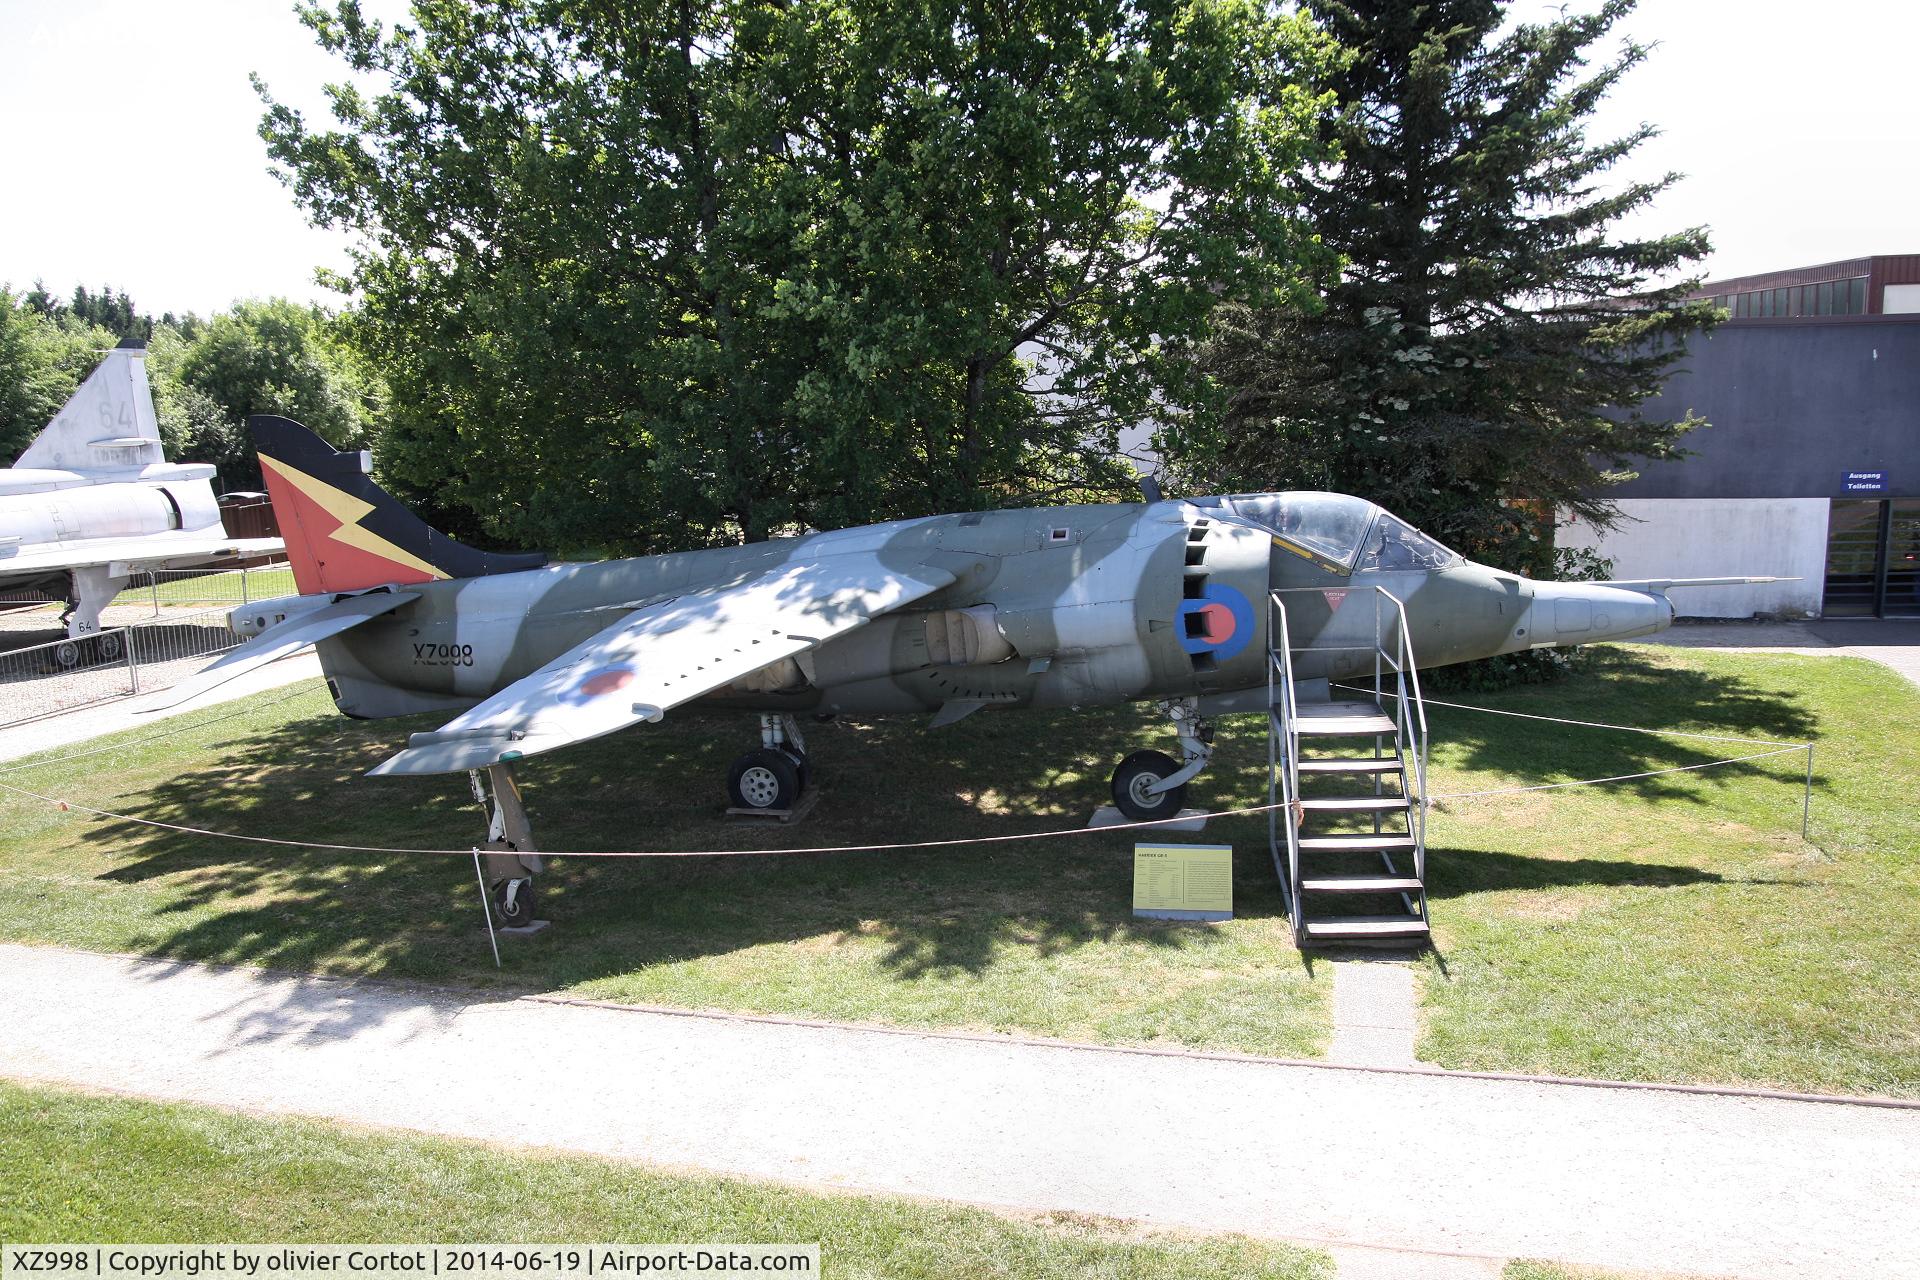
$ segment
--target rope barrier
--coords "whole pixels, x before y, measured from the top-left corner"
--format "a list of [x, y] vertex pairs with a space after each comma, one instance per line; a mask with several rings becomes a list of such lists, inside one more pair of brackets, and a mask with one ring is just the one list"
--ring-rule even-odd
[[[541, 851], [543, 856], [627, 858], [729, 857], [894, 851], [1002, 843], [1161, 827], [1180, 822], [1259, 814], [1287, 807], [1285, 801], [1172, 818], [1031, 832], [925, 841], [759, 849], [622, 851]], [[1597, 778], [1428, 795], [1428, 802], [1454, 801], [1618, 783], [1689, 772], [1806, 751], [1809, 757], [1809, 793], [1813, 744], [1648, 728], [1562, 718], [1427, 699], [1429, 705], [1573, 726], [1711, 741], [1771, 746], [1777, 749], [1689, 765]], [[455, 849], [360, 845], [254, 836], [166, 822], [101, 809], [1, 782], [1, 790], [101, 818], [214, 839], [333, 852], [463, 856], [474, 853], [473, 845]], [[184, 725], [174, 725], [168, 732], [43, 760], [0, 767], [0, 774], [19, 772], [137, 746], [240, 717], [314, 691], [295, 688], [265, 702]], [[1371, 695], [1377, 691], [1337, 682], [1330, 687]]]
[[[1686, 731], [1628, 726], [1548, 716], [1451, 702], [1430, 698], [1422, 698], [1423, 705], [1444, 707], [1551, 723], [1663, 736], [1684, 737], [1698, 740], [1785, 747], [1806, 750], [1812, 743], [1697, 733]], [[1376, 690], [1337, 682], [1333, 687], [1375, 696]]]
[[[577, 851], [537, 850], [544, 857], [656, 858], [719, 857], [883, 851], [1011, 842], [1159, 827], [1173, 823], [1254, 814], [1286, 807], [1283, 802], [1160, 819], [1102, 826], [926, 841], [806, 847], [713, 850]], [[0, 782], [2, 790], [98, 817], [187, 834], [266, 845], [343, 852], [469, 856], [474, 851], [471, 845], [453, 849], [354, 845], [247, 835], [171, 823], [109, 811]]]
[[[1173, 823], [1260, 814], [1287, 807], [1285, 801], [1175, 817], [1100, 826], [923, 841], [757, 849], [619, 851], [592, 850], [540, 850], [541, 856], [632, 859], [767, 856], [912, 850], [1014, 842], [1162, 827]], [[467, 857], [475, 847], [435, 848], [360, 845], [256, 836], [172, 823], [106, 810], [1, 782], [1, 790], [101, 818], [196, 836], [272, 846], [336, 852]], [[1790, 747], [1686, 766], [1602, 778], [1432, 795], [1429, 802], [1457, 800], [1615, 783], [1705, 769], [1796, 752], [1806, 748]]]
[[1538, 784], [1464, 792], [1442, 793], [1428, 797], [1433, 801], [1466, 799], [1603, 784], [1644, 779], [1671, 774], [1702, 770], [1722, 765], [1798, 753], [1809, 748], [1805, 746], [1787, 746], [1774, 750], [1703, 763], [1610, 777], [1546, 784]]

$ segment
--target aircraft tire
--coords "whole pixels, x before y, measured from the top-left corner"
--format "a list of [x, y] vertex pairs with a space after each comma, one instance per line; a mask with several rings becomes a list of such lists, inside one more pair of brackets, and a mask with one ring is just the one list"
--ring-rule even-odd
[[118, 660], [123, 654], [123, 638], [120, 634], [102, 633], [95, 640], [95, 646], [98, 658], [103, 663]]
[[798, 771], [800, 791], [804, 792], [811, 784], [811, 769], [809, 756], [793, 749], [789, 746], [781, 749], [794, 763]]
[[53, 661], [57, 668], [64, 670], [70, 670], [79, 666], [83, 655], [80, 642], [68, 639], [57, 644], [53, 650]]
[[1148, 821], [1175, 817], [1185, 805], [1187, 789], [1185, 783], [1155, 796], [1145, 795], [1146, 787], [1178, 771], [1180, 766], [1170, 757], [1158, 751], [1142, 750], [1128, 755], [1113, 772], [1111, 787], [1114, 804], [1130, 821]]
[[[494, 903], [500, 927], [507, 928], [524, 927], [534, 919], [535, 899], [533, 878], [528, 877], [500, 881], [496, 888]], [[518, 890], [511, 888], [517, 883]]]
[[730, 803], [737, 808], [773, 810], [794, 808], [803, 789], [801, 767], [788, 752], [774, 748], [761, 748], [741, 756], [733, 763], [728, 775], [728, 792]]

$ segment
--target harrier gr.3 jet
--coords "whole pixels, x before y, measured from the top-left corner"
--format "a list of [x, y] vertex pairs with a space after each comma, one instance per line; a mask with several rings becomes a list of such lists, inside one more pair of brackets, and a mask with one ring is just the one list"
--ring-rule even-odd
[[171, 705], [252, 667], [314, 643], [336, 706], [355, 718], [457, 711], [440, 730], [417, 733], [372, 775], [490, 773], [496, 810], [491, 872], [509, 923], [530, 912], [527, 872], [539, 867], [510, 773], [513, 762], [652, 721], [691, 701], [760, 713], [761, 743], [734, 762], [726, 783], [735, 807], [790, 808], [809, 780], [798, 715], [927, 713], [936, 728], [985, 708], [1072, 707], [1152, 699], [1175, 720], [1185, 760], [1146, 750], [1128, 755], [1112, 777], [1115, 804], [1135, 820], [1173, 815], [1212, 751], [1208, 716], [1267, 707], [1269, 591], [1282, 590], [1298, 679], [1345, 679], [1373, 671], [1377, 585], [1402, 601], [1422, 667], [1535, 648], [1641, 636], [1667, 628], [1674, 614], [1660, 584], [1539, 583], [1467, 561], [1368, 501], [1329, 492], [1272, 493], [943, 515], [707, 550], [582, 564], [480, 552], [431, 529], [370, 479], [365, 454], [338, 452], [295, 421], [259, 416], [249, 421], [301, 595], [236, 609], [233, 626], [251, 641], [164, 697]]
[[[9, 470], [0, 471], [0, 585], [60, 592], [69, 602], [63, 618], [70, 639], [55, 651], [61, 666], [80, 662], [83, 642], [99, 632], [100, 611], [124, 588], [131, 574], [147, 570], [213, 568], [284, 549], [280, 539], [236, 539], [226, 533], [211, 483], [216, 468], [208, 464], [166, 462], [146, 373], [143, 344], [130, 340], [111, 350]], [[117, 647], [118, 636], [105, 636], [95, 643]], [[110, 659], [119, 655], [115, 647], [98, 655]]]

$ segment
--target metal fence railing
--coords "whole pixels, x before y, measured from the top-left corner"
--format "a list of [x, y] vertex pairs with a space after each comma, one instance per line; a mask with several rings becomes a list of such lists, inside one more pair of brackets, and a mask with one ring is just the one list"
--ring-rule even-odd
[[242, 640], [228, 628], [226, 609], [172, 612], [162, 619], [113, 629], [80, 639], [63, 639], [0, 653], [0, 725], [12, 724], [171, 685], [199, 669], [212, 656], [237, 646]]
[[[289, 566], [284, 561], [229, 570], [159, 570], [134, 574], [107, 608], [115, 610], [143, 606], [151, 617], [176, 609], [229, 608], [257, 600], [295, 594], [297, 590]], [[0, 611], [62, 605], [65, 599], [58, 591], [17, 589], [0, 593]]]
[[135, 574], [115, 600], [114, 606], [145, 605], [155, 617], [167, 610], [239, 606], [257, 600], [295, 594], [296, 590], [289, 565], [282, 563], [211, 572], [199, 570], [162, 570]]

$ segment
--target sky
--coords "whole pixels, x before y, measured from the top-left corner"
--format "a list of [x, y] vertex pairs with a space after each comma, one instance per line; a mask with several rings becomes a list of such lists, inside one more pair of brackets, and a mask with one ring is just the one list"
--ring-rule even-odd
[[[270, 170], [257, 130], [262, 107], [247, 78], [257, 72], [280, 100], [325, 120], [321, 86], [345, 74], [281, 0], [0, 0], [0, 283], [23, 289], [40, 280], [60, 295], [80, 284], [128, 291], [142, 311], [211, 313], [249, 296], [340, 302], [315, 282], [316, 268], [346, 265], [345, 237], [311, 227]], [[1913, 51], [1920, 46], [1920, 7], [1903, 0], [1644, 0], [1621, 31], [1657, 48], [1601, 108], [1592, 135], [1612, 136], [1651, 120], [1663, 131], [1619, 172], [1622, 180], [1678, 171], [1687, 175], [1650, 210], [1622, 226], [1627, 234], [1652, 234], [1699, 224], [1710, 228], [1715, 249], [1704, 273], [1721, 277], [1876, 253], [1920, 252], [1920, 165], [1913, 159], [1920, 114], [1911, 85]], [[1557, 5], [1517, 0], [1513, 12], [1523, 19], [1549, 16]], [[368, 10], [395, 13], [399, 0], [381, 0]]]

